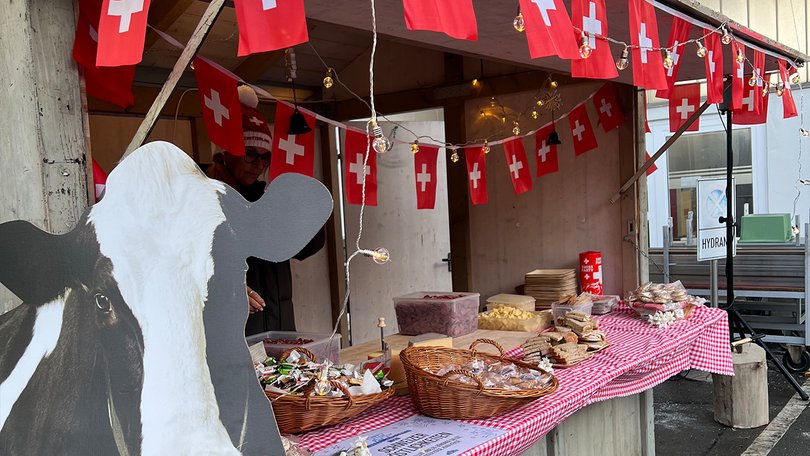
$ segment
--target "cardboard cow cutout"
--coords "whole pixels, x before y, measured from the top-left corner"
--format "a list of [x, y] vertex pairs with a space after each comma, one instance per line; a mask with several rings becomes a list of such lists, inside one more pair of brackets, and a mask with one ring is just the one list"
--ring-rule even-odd
[[131, 153], [108, 177], [105, 198], [86, 212], [75, 229], [64, 235], [47, 234], [26, 221], [13, 221], [0, 225], [0, 281], [24, 301], [22, 305], [0, 316], [0, 454], [143, 455], [217, 454], [284, 455], [272, 408], [257, 381], [243, 333], [248, 313], [245, 283], [246, 257], [254, 256], [271, 261], [287, 260], [307, 244], [331, 213], [332, 201], [329, 192], [317, 181], [301, 175], [285, 174], [274, 180], [260, 200], [250, 204], [228, 185], [207, 178], [187, 155], [173, 145], [155, 141]]

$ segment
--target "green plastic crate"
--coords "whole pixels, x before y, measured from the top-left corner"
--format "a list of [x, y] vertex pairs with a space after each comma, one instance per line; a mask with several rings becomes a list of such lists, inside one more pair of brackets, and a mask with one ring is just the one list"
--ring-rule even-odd
[[792, 240], [792, 230], [790, 214], [784, 213], [778, 214], [755, 214], [743, 216], [741, 220], [741, 227], [742, 233], [739, 242], [744, 243], [784, 243]]

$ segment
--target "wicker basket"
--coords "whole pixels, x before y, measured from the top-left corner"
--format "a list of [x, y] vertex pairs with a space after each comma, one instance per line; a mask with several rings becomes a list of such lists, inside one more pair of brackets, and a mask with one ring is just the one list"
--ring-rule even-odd
[[[513, 363], [518, 366], [534, 370], [539, 370], [536, 366], [517, 360], [504, 357], [502, 348], [497, 342], [487, 339], [479, 339], [472, 343], [469, 350], [438, 347], [408, 347], [399, 354], [405, 370], [411, 397], [416, 408], [423, 414], [438, 418], [449, 419], [479, 419], [488, 418], [509, 411], [535, 399], [553, 393], [558, 387], [558, 380], [552, 376], [552, 382], [543, 389], [514, 391], [510, 390], [489, 388], [485, 389], [479, 379], [467, 370], [453, 370], [440, 377], [424, 370], [436, 371], [451, 364], [464, 365], [474, 359], [488, 359]], [[493, 344], [499, 351], [501, 356], [478, 353], [474, 348], [481, 343]], [[446, 378], [453, 374], [462, 374], [475, 380], [478, 386], [467, 384]]]
[[[280, 393], [265, 391], [266, 396], [270, 399], [279, 429], [283, 434], [292, 434], [299, 433], [338, 423], [356, 416], [372, 406], [392, 396], [395, 392], [393, 387], [376, 394], [353, 396], [338, 382], [331, 381], [332, 386], [341, 390], [344, 396], [340, 397], [325, 397], [313, 396], [314, 382], [309, 385], [302, 395], [285, 395]], [[316, 362], [315, 357], [308, 349], [298, 347], [293, 349]], [[281, 359], [285, 359], [292, 350], [282, 354]]]

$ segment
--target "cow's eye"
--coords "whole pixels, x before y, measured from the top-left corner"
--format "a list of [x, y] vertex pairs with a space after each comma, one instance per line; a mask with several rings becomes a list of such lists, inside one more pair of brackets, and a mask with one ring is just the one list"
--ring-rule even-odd
[[103, 312], [107, 313], [111, 312], [112, 308], [112, 303], [110, 299], [105, 295], [101, 293], [96, 293], [94, 297], [95, 299], [95, 303], [98, 309]]

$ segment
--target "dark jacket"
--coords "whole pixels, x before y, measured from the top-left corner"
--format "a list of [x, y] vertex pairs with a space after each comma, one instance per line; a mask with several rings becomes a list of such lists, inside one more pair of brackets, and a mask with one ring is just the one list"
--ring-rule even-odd
[[[246, 278], [246, 284], [265, 300], [265, 310], [248, 315], [245, 331], [246, 336], [269, 331], [295, 331], [294, 312], [292, 298], [292, 281], [290, 261], [276, 263], [249, 256], [247, 260], [248, 267]], [[325, 244], [325, 232], [322, 227], [313, 238], [294, 258], [298, 260], [303, 260], [317, 253]], [[242, 186], [234, 187], [247, 201], [254, 202], [264, 194], [265, 182], [257, 182], [250, 186]], [[216, 161], [207, 171], [208, 176], [221, 180], [233, 186], [233, 179], [223, 179], [222, 172], [229, 172], [221, 167], [224, 166]]]

